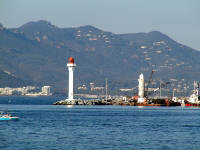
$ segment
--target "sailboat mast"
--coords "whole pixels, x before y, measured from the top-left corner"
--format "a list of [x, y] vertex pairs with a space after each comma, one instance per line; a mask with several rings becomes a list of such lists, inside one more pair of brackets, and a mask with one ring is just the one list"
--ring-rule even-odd
[[106, 80], [106, 102], [107, 100], [107, 87], [108, 89], [107, 82], [107, 77]]

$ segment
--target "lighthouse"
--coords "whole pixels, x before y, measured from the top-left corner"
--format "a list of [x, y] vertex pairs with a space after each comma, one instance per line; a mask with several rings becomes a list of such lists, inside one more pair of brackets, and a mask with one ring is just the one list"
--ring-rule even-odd
[[139, 98], [138, 99], [138, 103], [143, 103], [145, 99], [144, 98], [144, 75], [142, 74], [140, 74], [138, 81], [139, 85], [138, 83], [138, 94]]
[[75, 58], [71, 57], [68, 59], [67, 68], [68, 66], [69, 75], [69, 79], [68, 94], [68, 99], [66, 100], [74, 100], [73, 95], [73, 73], [76, 66], [75, 62], [74, 64], [74, 59]]

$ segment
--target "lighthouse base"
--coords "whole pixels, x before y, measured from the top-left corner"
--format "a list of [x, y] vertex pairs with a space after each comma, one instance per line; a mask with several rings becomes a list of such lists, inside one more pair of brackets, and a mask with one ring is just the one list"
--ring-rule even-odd
[[75, 105], [77, 100], [78, 99], [67, 99], [63, 100], [68, 104], [71, 105]]
[[54, 103], [54, 104], [61, 105], [76, 105], [76, 104], [78, 100], [79, 99], [63, 99], [65, 100], [61, 100]]

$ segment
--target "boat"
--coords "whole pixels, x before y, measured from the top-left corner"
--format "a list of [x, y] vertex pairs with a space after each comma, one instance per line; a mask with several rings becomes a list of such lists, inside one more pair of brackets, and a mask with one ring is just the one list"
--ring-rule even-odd
[[200, 107], [200, 102], [199, 87], [199, 83], [198, 83], [194, 81], [194, 88], [193, 92], [190, 96], [188, 100], [186, 100], [185, 105], [185, 106]]
[[18, 120], [19, 118], [20, 117], [13, 116], [10, 114], [6, 114], [0, 113], [0, 121], [3, 120]]

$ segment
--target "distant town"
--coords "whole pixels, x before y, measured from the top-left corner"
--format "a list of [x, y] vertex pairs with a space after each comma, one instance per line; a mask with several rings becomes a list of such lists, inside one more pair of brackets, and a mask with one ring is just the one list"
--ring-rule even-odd
[[[151, 91], [158, 95], [166, 96], [173, 95], [173, 93], [177, 96], [186, 96], [190, 95], [193, 89], [193, 82], [187, 82], [183, 79], [179, 81], [175, 79], [170, 79], [170, 84], [166, 87], [164, 87], [165, 82], [164, 84], [163, 82], [161, 86], [164, 88], [158, 90], [160, 82], [158, 81], [152, 81], [152, 86], [147, 89], [150, 93]], [[54, 87], [48, 86], [39, 87], [37, 86], [23, 86], [25, 87], [20, 87], [14, 88], [8, 87], [0, 88], [0, 96], [9, 96], [13, 95], [22, 96], [51, 96], [55, 94], [53, 88]], [[96, 98], [105, 96], [106, 88], [104, 84], [100, 84], [104, 86], [99, 86], [98, 84], [94, 82], [90, 82], [89, 84], [84, 84], [75, 86], [75, 96], [78, 97]], [[137, 92], [137, 87], [127, 88], [119, 88], [115, 89], [115, 91], [109, 87], [111, 85], [108, 85], [108, 94], [114, 96], [131, 96], [135, 95], [138, 91]], [[63, 95], [67, 94], [67, 90], [66, 93], [62, 93]], [[145, 87], [147, 86], [146, 84]], [[163, 93], [158, 93], [161, 92]]]
[[[156, 80], [151, 81], [148, 91], [158, 95], [163, 94], [161, 95], [166, 96], [173, 95], [173, 93], [177, 96], [186, 96], [190, 95], [193, 89], [193, 81], [190, 82], [183, 79], [179, 80], [175, 79], [171, 79], [167, 82], [161, 81], [154, 81]], [[85, 84], [77, 86], [76, 91], [76, 93], [82, 93], [86, 94], [86, 93], [90, 94], [101, 95], [105, 95], [106, 88], [105, 85], [103, 86], [96, 85], [98, 84], [94, 82], [90, 82], [89, 84]], [[125, 88], [115, 87], [115, 89], [114, 90], [112, 86], [111, 88], [109, 84], [108, 85], [108, 90], [109, 94], [114, 95], [125, 95], [132, 96], [139, 92], [138, 91], [137, 85], [129, 88]], [[147, 87], [147, 83], [145, 83], [145, 87]], [[161, 90], [160, 88], [161, 85]], [[160, 93], [161, 92], [163, 93]]]
[[51, 86], [35, 87], [37, 86], [26, 86], [26, 87], [10, 88], [11, 87], [0, 88], [0, 96], [9, 96], [13, 95], [28, 96], [51, 96], [52, 94], [51, 90]]

